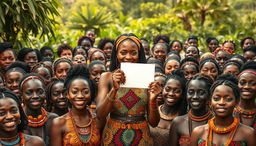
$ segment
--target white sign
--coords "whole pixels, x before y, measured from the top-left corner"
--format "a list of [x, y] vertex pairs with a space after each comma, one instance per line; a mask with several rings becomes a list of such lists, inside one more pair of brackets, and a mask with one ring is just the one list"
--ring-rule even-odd
[[149, 84], [154, 81], [155, 68], [155, 64], [151, 64], [133, 63], [121, 63], [121, 69], [124, 73], [126, 78], [126, 80], [125, 84], [122, 84], [121, 87], [132, 88], [148, 88]]

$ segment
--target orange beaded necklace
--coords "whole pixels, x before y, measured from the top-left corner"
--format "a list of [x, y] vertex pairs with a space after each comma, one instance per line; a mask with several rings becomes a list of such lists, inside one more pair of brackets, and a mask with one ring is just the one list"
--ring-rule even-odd
[[33, 116], [27, 116], [28, 120], [28, 126], [33, 127], [41, 127], [46, 123], [48, 119], [47, 115], [48, 115], [47, 111], [43, 108], [41, 108], [42, 115], [38, 115], [38, 117], [36, 118], [31, 117]]
[[239, 118], [234, 118], [234, 120], [232, 124], [225, 128], [220, 128], [216, 127], [214, 123], [215, 119], [216, 118], [213, 118], [208, 121], [208, 123], [209, 127], [207, 139], [206, 144], [206, 146], [212, 146], [213, 142], [213, 132], [217, 133], [218, 134], [225, 134], [230, 132], [230, 133], [228, 137], [227, 142], [226, 141], [225, 146], [228, 146], [231, 142], [236, 132], [240, 122]]

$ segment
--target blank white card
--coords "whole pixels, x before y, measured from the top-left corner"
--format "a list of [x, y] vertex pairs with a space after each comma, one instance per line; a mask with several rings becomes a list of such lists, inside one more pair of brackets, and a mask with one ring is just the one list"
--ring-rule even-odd
[[126, 81], [125, 84], [122, 84], [121, 87], [130, 88], [148, 88], [149, 84], [154, 81], [155, 68], [155, 64], [151, 64], [133, 63], [121, 63], [121, 69], [124, 73], [126, 77]]

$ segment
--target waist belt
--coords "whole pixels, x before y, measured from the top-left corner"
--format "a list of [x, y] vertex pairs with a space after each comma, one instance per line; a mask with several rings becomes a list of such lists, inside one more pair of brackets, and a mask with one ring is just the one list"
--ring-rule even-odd
[[111, 113], [110, 116], [111, 119], [115, 120], [119, 120], [123, 122], [125, 124], [129, 124], [141, 122], [146, 120], [145, 116], [138, 116], [125, 114], [121, 114]]

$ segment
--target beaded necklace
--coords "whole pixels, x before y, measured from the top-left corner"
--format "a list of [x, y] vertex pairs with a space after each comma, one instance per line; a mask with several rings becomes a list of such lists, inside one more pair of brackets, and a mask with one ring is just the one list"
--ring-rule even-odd
[[[82, 144], [88, 144], [86, 143], [90, 142], [90, 140], [92, 136], [92, 130], [93, 128], [91, 126], [92, 121], [91, 117], [90, 120], [87, 124], [80, 126], [82, 125], [78, 125], [76, 124], [74, 119], [73, 118], [72, 113], [73, 112], [69, 111], [69, 115], [71, 119], [72, 125], [73, 130], [75, 131], [76, 135], [78, 138], [82, 146]], [[89, 134], [89, 138], [88, 136]]]
[[241, 108], [239, 106], [235, 108], [235, 111], [240, 114], [241, 117], [246, 118], [253, 118], [256, 114], [256, 109], [252, 110], [245, 110]]
[[163, 105], [161, 105], [157, 108], [159, 109], [160, 118], [168, 121], [172, 121], [174, 118], [178, 116], [178, 112], [174, 115], [168, 116], [163, 113], [161, 109], [162, 109]]
[[252, 119], [252, 120], [249, 126], [252, 127], [253, 127], [254, 124], [256, 119], [256, 109], [254, 110], [250, 110], [250, 111], [242, 109], [243, 108], [237, 107], [236, 106], [235, 111], [237, 114], [238, 112], [238, 116], [240, 119], [241, 123], [243, 123], [243, 121], [242, 117], [246, 119]]
[[192, 121], [199, 122], [205, 121], [204, 125], [205, 124], [206, 124], [209, 119], [211, 118], [212, 114], [212, 112], [208, 110], [209, 111], [205, 114], [201, 116], [196, 116], [192, 114], [192, 110], [189, 110], [188, 115], [189, 118], [188, 119], [189, 133], [190, 136], [192, 133]]
[[225, 134], [230, 133], [227, 140], [225, 144], [225, 146], [228, 146], [231, 142], [234, 137], [235, 134], [238, 128], [240, 122], [239, 118], [236, 118], [235, 116], [233, 123], [227, 127], [223, 128], [217, 128], [214, 123], [215, 119], [215, 118], [210, 119], [208, 122], [209, 127], [207, 139], [206, 144], [206, 146], [212, 146], [213, 142], [213, 132], [217, 133], [218, 134]]
[[[14, 137], [17, 137], [17, 139], [13, 142], [8, 143], [10, 142], [5, 142], [1, 139], [12, 139], [10, 138], [1, 138], [0, 141], [1, 144], [7, 146], [12, 146], [18, 144], [19, 142], [21, 146], [24, 146], [25, 144], [25, 140], [24, 136], [22, 132], [18, 132], [20, 133]], [[12, 138], [14, 138], [13, 136]]]
[[48, 116], [48, 114], [46, 110], [42, 107], [41, 109], [42, 115], [38, 115], [38, 117], [36, 118], [31, 117], [33, 116], [27, 116], [28, 118], [28, 126], [33, 127], [41, 127], [47, 122], [48, 118], [47, 114]]

